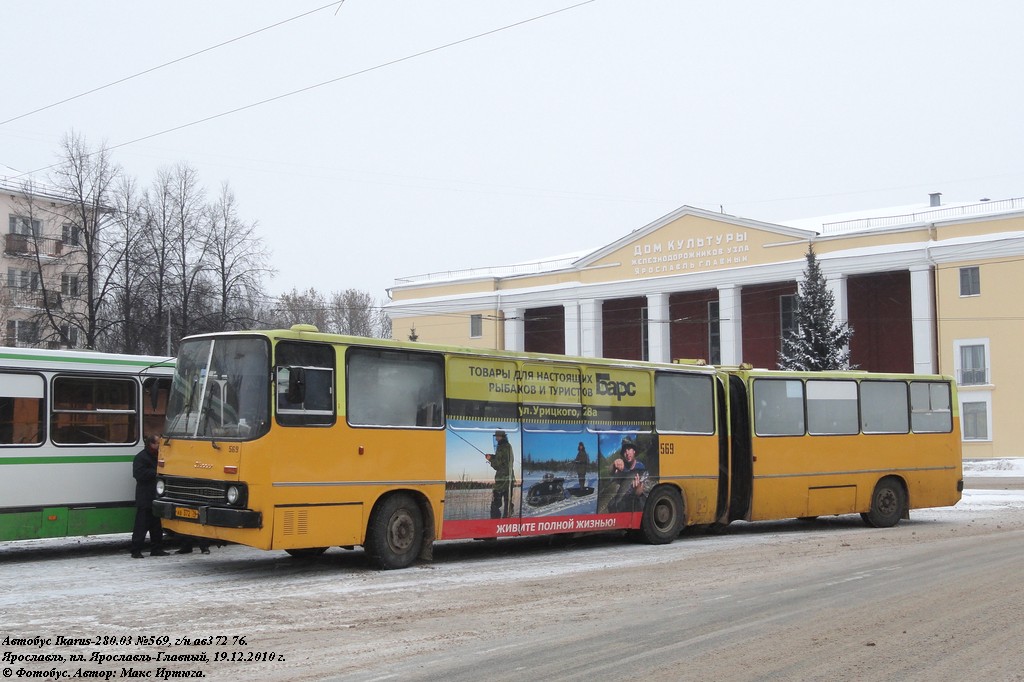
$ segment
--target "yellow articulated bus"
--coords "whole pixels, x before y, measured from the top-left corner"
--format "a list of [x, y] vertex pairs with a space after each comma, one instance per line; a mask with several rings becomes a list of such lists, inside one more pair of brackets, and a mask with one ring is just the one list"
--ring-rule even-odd
[[655, 544], [672, 542], [686, 526], [721, 526], [733, 521], [860, 513], [871, 526], [893, 526], [913, 508], [956, 504], [963, 486], [954, 382], [943, 376], [797, 373], [485, 351], [323, 334], [306, 324], [287, 330], [214, 334], [186, 338], [181, 344], [168, 408], [155, 511], [172, 531], [306, 556], [333, 546], [362, 546], [381, 568], [400, 568], [431, 557], [434, 541], [622, 530]]

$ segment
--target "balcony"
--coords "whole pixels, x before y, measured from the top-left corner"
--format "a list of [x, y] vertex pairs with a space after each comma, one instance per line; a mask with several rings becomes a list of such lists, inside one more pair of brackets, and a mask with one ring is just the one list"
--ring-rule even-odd
[[48, 290], [44, 301], [44, 293], [41, 289], [21, 288], [9, 288], [8, 293], [10, 300], [9, 305], [21, 308], [44, 309], [47, 302], [51, 310], [61, 309], [63, 302], [63, 297], [60, 290]]
[[50, 257], [58, 257], [63, 254], [64, 246], [62, 240], [48, 237], [36, 237], [31, 235], [17, 234], [5, 234], [4, 254], [11, 256], [35, 257], [38, 249], [40, 255]]
[[989, 373], [989, 368], [979, 368], [961, 369], [957, 370], [957, 381], [960, 386], [973, 386], [986, 385], [990, 384]]

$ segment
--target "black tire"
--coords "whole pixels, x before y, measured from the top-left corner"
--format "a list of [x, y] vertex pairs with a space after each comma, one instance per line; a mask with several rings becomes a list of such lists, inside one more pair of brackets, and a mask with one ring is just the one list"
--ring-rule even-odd
[[293, 557], [300, 558], [308, 558], [320, 556], [327, 551], [328, 547], [313, 547], [311, 548], [285, 549], [286, 553]]
[[420, 553], [424, 538], [424, 528], [421, 510], [414, 500], [407, 494], [392, 494], [377, 504], [372, 514], [368, 525], [365, 549], [379, 568], [386, 570], [405, 568], [412, 564]]
[[649, 544], [665, 544], [673, 542], [680, 534], [685, 524], [684, 503], [679, 491], [675, 488], [667, 485], [655, 488], [649, 496], [643, 515], [641, 525], [642, 538]]
[[901, 482], [897, 478], [887, 477], [879, 481], [872, 494], [869, 512], [861, 514], [862, 520], [871, 527], [884, 528], [895, 526], [905, 514], [907, 503], [906, 493]]

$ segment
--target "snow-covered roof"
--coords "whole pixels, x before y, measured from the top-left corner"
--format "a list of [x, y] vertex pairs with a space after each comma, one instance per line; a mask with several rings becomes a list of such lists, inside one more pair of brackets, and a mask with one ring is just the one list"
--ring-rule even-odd
[[530, 275], [561, 270], [568, 267], [594, 250], [585, 250], [534, 261], [528, 261], [515, 264], [444, 271], [396, 278], [395, 284], [399, 286], [417, 284], [433, 284], [460, 280], [521, 275]]
[[814, 231], [827, 236], [883, 229], [887, 229], [952, 220], [1016, 212], [1024, 210], [1024, 198], [1014, 198], [1002, 200], [984, 200], [977, 202], [954, 203], [935, 206], [912, 205], [860, 211], [787, 221], [780, 221], [780, 224]]
[[58, 188], [35, 181], [30, 178], [26, 179], [20, 179], [16, 176], [12, 177], [0, 175], [0, 192], [4, 192], [21, 196], [25, 196], [31, 194], [38, 197], [65, 202], [73, 200], [63, 192]]

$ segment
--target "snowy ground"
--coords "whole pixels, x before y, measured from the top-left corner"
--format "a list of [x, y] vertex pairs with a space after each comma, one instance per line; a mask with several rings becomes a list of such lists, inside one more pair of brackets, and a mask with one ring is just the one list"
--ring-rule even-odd
[[[361, 552], [333, 549], [321, 558], [307, 561], [239, 546], [214, 548], [212, 554], [129, 560], [125, 536], [22, 541], [0, 545], [0, 658], [0, 675], [18, 677], [18, 670], [73, 676], [78, 670], [122, 675], [122, 670], [198, 672], [211, 679], [317, 680], [376, 674], [387, 669], [375, 651], [406, 661], [443, 649], [445, 642], [474, 642], [496, 628], [502, 592], [518, 604], [541, 604], [555, 583], [568, 586], [558, 590], [560, 618], [598, 602], [593, 596], [573, 597], [571, 589], [596, 590], [604, 598], [623, 575], [643, 576], [644, 583], [658, 580], [658, 571], [704, 568], [716, 562], [725, 570], [748, 556], [760, 566], [769, 552], [778, 551], [805, 561], [870, 545], [923, 543], [926, 538], [1024, 529], [1024, 458], [964, 462], [967, 491], [955, 507], [916, 511], [893, 532], [865, 529], [856, 514], [804, 525], [797, 521], [734, 525], [726, 536], [688, 536], [669, 546], [654, 547], [594, 538], [557, 545], [540, 540], [440, 543], [434, 563], [407, 570], [383, 573], [369, 570]], [[173, 658], [138, 662], [89, 660], [92, 656], [155, 655], [158, 650]], [[502, 629], [508, 633], [528, 632], [531, 627], [503, 614]], [[9, 660], [27, 654], [64, 657], [59, 661]], [[50, 640], [40, 645], [11, 643], [19, 638]], [[88, 639], [89, 643], [58, 643], [57, 637]], [[976, 481], [1006, 482], [997, 486], [975, 487]], [[206, 656], [200, 660], [173, 659], [180, 656]], [[85, 662], [71, 662], [71, 655], [83, 655]]]

